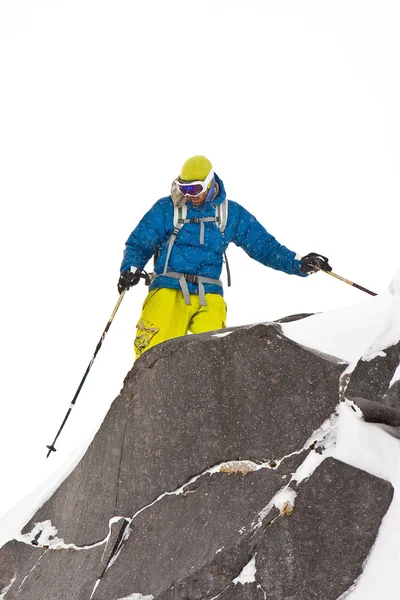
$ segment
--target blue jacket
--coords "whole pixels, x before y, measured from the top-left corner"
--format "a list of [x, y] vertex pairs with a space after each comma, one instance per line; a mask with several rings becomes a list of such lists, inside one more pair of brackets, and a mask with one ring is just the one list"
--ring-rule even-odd
[[[227, 221], [224, 236], [214, 222], [205, 222], [204, 244], [200, 244], [200, 223], [185, 223], [180, 230], [172, 249], [167, 270], [219, 279], [223, 264], [223, 254], [231, 241], [242, 248], [250, 257], [271, 268], [300, 276], [306, 276], [300, 269], [300, 261], [295, 258], [295, 253], [279, 243], [249, 212], [236, 202], [229, 200]], [[132, 266], [143, 269], [158, 247], [159, 253], [154, 268], [155, 273], [159, 274], [163, 272], [167, 253], [168, 243], [173, 230], [174, 206], [171, 195], [158, 200], [142, 219], [127, 240], [120, 272], [127, 270]], [[194, 207], [187, 201], [187, 218], [215, 217], [215, 206], [222, 203], [226, 197], [225, 189], [222, 181], [215, 175], [218, 192], [215, 198], [211, 192], [201, 207]], [[180, 289], [179, 280], [161, 276], [153, 281], [150, 288], [161, 287]], [[206, 292], [223, 294], [222, 286], [211, 284], [204, 284]], [[198, 290], [197, 285], [188, 282], [189, 292], [195, 294]]]

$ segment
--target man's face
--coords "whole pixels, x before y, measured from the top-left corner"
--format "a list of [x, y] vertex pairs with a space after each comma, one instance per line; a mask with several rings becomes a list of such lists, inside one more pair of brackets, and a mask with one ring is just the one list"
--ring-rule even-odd
[[198, 207], [205, 203], [208, 193], [208, 189], [203, 192], [197, 196], [193, 197], [195, 196], [185, 195], [186, 199], [190, 201], [194, 207]]

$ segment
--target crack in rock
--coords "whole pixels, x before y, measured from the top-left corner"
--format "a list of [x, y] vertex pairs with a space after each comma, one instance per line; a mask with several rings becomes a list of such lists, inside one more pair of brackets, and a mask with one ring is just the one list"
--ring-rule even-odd
[[[104, 574], [114, 564], [122, 550], [125, 541], [129, 536], [132, 530], [131, 527], [132, 522], [143, 512], [150, 508], [167, 496], [180, 495], [184, 495], [188, 493], [193, 493], [197, 490], [187, 490], [192, 484], [208, 473], [211, 477], [214, 473], [241, 474], [244, 476], [249, 473], [264, 469], [276, 470], [286, 459], [304, 451], [304, 447], [300, 450], [292, 453], [277, 460], [269, 460], [262, 463], [258, 463], [248, 460], [237, 460], [225, 461], [214, 466], [194, 476], [188, 481], [174, 490], [161, 493], [155, 500], [140, 509], [131, 517], [119, 517], [127, 520], [122, 534], [117, 542], [103, 571], [96, 583], [89, 598], [93, 598], [96, 590]], [[311, 439], [315, 444], [315, 433], [307, 441], [305, 446], [309, 447]], [[289, 496], [284, 499], [288, 501]]]
[[[121, 551], [126, 540], [128, 539], [131, 532], [132, 531], [129, 526], [131, 522], [125, 518], [125, 523], [122, 527], [109, 558], [105, 567], [102, 574], [101, 573], [100, 580], [107, 569], [111, 567], [112, 565], [117, 559]], [[106, 547], [103, 556], [106, 550]]]
[[[338, 415], [336, 411], [324, 421], [320, 427], [311, 434], [301, 449], [291, 453], [277, 460], [258, 463], [248, 460], [242, 460], [226, 461], [218, 464], [191, 478], [188, 482], [172, 491], [163, 493], [151, 503], [142, 508], [133, 515], [132, 521], [142, 512], [155, 504], [167, 495], [182, 495], [196, 481], [204, 475], [208, 474], [212, 475], [216, 473], [240, 474], [245, 475], [263, 469], [270, 469], [277, 470], [282, 463], [289, 458], [311, 449], [311, 451], [292, 476], [288, 484], [278, 491], [264, 510], [259, 515], [259, 522], [253, 524], [253, 529], [258, 529], [274, 505], [280, 510], [278, 516], [288, 516], [293, 512], [294, 502], [297, 492], [290, 487], [291, 482], [298, 484], [310, 477], [315, 470], [328, 456], [330, 448], [334, 445], [336, 433]], [[240, 575], [213, 598], [217, 598], [231, 585], [239, 582]], [[265, 598], [267, 598], [266, 592], [258, 582], [253, 578], [252, 582], [256, 583], [257, 587], [262, 590]], [[255, 563], [255, 554], [243, 568], [241, 573], [253, 562]]]
[[10, 590], [15, 581], [17, 577], [16, 575], [15, 575], [10, 582], [11, 583], [0, 591], [0, 600], [3, 600], [8, 591]]
[[186, 493], [186, 488], [188, 488], [195, 482], [202, 477], [208, 474], [211, 476], [216, 473], [237, 473], [239, 472], [243, 474], [267, 468], [276, 470], [283, 461], [288, 458], [303, 451], [302, 449], [273, 462], [273, 467], [270, 460], [262, 463], [256, 463], [253, 461], [246, 461], [240, 460], [226, 461], [217, 464], [194, 476], [187, 482], [171, 491], [164, 492], [161, 494], [154, 500], [137, 511], [130, 519], [131, 522], [140, 514], [160, 501], [166, 496], [183, 495]]
[[[115, 501], [114, 508], [114, 512], [116, 512], [116, 508], [118, 505], [119, 486], [121, 469], [122, 461], [124, 453], [125, 442], [127, 426], [127, 422], [126, 420], [124, 427], [124, 429], [122, 439], [120, 456], [119, 461], [118, 470], [116, 480], [117, 483], [116, 488]], [[133, 399], [132, 397], [131, 400]]]
[[273, 508], [279, 509], [279, 516], [288, 516], [294, 511], [294, 500], [297, 494], [290, 485], [293, 481], [298, 486], [312, 475], [322, 462], [331, 455], [336, 439], [339, 415], [336, 409], [335, 412], [312, 434], [303, 447], [301, 451], [294, 452], [292, 455], [297, 454], [307, 449], [311, 448], [311, 452], [307, 455], [305, 459], [299, 466], [287, 484], [280, 489], [271, 499], [264, 509], [259, 513], [256, 523], [253, 520], [252, 527], [255, 530], [259, 529]]
[[47, 548], [41, 555], [36, 562], [29, 572], [23, 579], [17, 590], [16, 595], [16, 597], [22, 588], [25, 582], [28, 578], [35, 570], [39, 564], [44, 555], [47, 553]]
[[111, 533], [111, 528], [113, 524], [121, 520], [130, 521], [126, 517], [120, 516], [110, 518], [109, 523], [109, 531], [106, 537], [103, 539], [85, 546], [78, 546], [73, 543], [65, 543], [64, 539], [57, 537], [58, 530], [51, 522], [51, 520], [35, 523], [34, 528], [29, 532], [25, 534], [17, 536], [14, 539], [19, 542], [34, 546], [38, 548], [43, 548], [47, 550], [57, 551], [64, 550], [72, 550], [79, 551], [91, 549], [108, 543]]
[[[255, 532], [260, 528], [274, 507], [279, 511], [272, 522], [280, 516], [289, 516], [293, 511], [297, 493], [290, 484], [297, 486], [310, 477], [319, 465], [331, 454], [330, 450], [335, 444], [338, 414], [336, 410], [320, 427], [311, 434], [301, 449], [293, 452], [278, 459], [271, 459], [258, 462], [251, 460], [232, 460], [224, 461], [206, 469], [172, 491], [163, 492], [151, 502], [139, 509], [131, 517], [119, 516], [112, 517], [108, 524], [108, 533], [105, 538], [94, 543], [84, 546], [78, 546], [73, 543], [65, 543], [64, 539], [57, 537], [58, 529], [48, 520], [35, 524], [31, 532], [15, 537], [16, 541], [44, 548], [45, 552], [41, 556], [19, 586], [17, 593], [34, 570], [47, 550], [73, 550], [77, 551], [93, 549], [104, 544], [103, 561], [112, 533], [112, 526], [122, 519], [126, 522], [121, 528], [102, 572], [94, 587], [90, 599], [94, 596], [95, 592], [105, 573], [117, 560], [132, 530], [131, 526], [133, 521], [142, 513], [155, 505], [167, 496], [177, 496], [196, 491], [189, 489], [196, 481], [208, 474], [212, 476], [217, 473], [245, 476], [250, 473], [265, 469], [276, 471], [284, 461], [307, 450], [311, 450], [292, 476], [289, 482], [278, 491], [261, 511], [251, 526]], [[256, 551], [237, 577], [214, 598], [218, 598], [230, 586], [239, 583], [256, 583], [258, 588], [262, 590], [266, 598], [265, 591], [256, 580], [255, 575]], [[144, 596], [134, 593], [120, 600], [152, 600], [154, 596]], [[3, 598], [15, 580], [1, 592], [0, 600]], [[247, 573], [253, 568], [252, 577]], [[247, 576], [247, 581], [240, 580]]]
[[[277, 508], [280, 512], [271, 520], [271, 524], [280, 517], [288, 517], [293, 513], [295, 500], [297, 493], [290, 485], [293, 481], [297, 487], [312, 475], [321, 463], [331, 455], [336, 439], [339, 415], [337, 408], [308, 439], [300, 451], [296, 451], [276, 462], [276, 469], [285, 459], [311, 448], [311, 450], [292, 476], [289, 482], [278, 491], [263, 510], [259, 513], [257, 521], [252, 523], [252, 528], [257, 532], [273, 508]], [[239, 575], [215, 596], [210, 600], [216, 600], [233, 585], [255, 583], [263, 593], [265, 600], [267, 599], [267, 592], [256, 579], [256, 568], [255, 563], [257, 552], [257, 547], [266, 531], [264, 531], [256, 544], [251, 558], [242, 569]], [[257, 469], [264, 468], [270, 463], [262, 463]]]

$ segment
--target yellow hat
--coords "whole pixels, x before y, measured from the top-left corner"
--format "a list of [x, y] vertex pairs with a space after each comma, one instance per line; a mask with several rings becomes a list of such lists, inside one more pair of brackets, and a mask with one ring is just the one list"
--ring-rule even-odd
[[204, 181], [209, 174], [212, 169], [212, 165], [210, 161], [204, 156], [200, 155], [196, 155], [186, 160], [186, 161], [183, 165], [180, 174], [180, 179], [183, 181]]

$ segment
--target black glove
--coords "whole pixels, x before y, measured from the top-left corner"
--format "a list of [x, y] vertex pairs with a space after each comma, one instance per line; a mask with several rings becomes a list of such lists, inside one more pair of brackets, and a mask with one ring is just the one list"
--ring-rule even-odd
[[128, 290], [131, 286], [137, 285], [140, 279], [140, 274], [138, 270], [136, 272], [132, 272], [128, 270], [121, 273], [118, 283], [118, 292], [121, 294], [123, 290]]
[[310, 274], [315, 272], [318, 270], [328, 271], [332, 271], [332, 267], [329, 265], [328, 258], [316, 253], [309, 253], [309, 254], [301, 258], [301, 265], [300, 267], [303, 273]]

